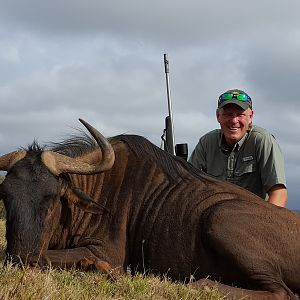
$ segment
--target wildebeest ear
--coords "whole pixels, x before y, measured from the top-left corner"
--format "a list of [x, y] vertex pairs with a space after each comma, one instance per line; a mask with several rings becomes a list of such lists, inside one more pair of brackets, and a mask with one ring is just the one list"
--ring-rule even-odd
[[107, 213], [108, 211], [105, 207], [101, 205], [94, 201], [91, 197], [86, 194], [81, 190], [77, 188], [72, 187], [68, 187], [65, 192], [63, 196], [68, 200], [72, 202], [81, 209], [85, 211], [85, 212], [89, 212], [95, 214], [100, 214], [104, 212]]

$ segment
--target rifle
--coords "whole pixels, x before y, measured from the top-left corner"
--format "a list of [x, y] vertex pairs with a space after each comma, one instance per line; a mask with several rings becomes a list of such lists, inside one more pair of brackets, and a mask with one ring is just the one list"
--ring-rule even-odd
[[170, 154], [175, 155], [174, 146], [175, 142], [174, 135], [173, 118], [172, 111], [172, 106], [170, 90], [169, 69], [169, 63], [168, 59], [167, 54], [164, 54], [164, 64], [165, 70], [166, 84], [167, 90], [168, 110], [168, 115], [165, 119], [165, 128], [164, 132], [165, 136], [164, 143], [164, 150], [165, 150], [170, 153]]
[[164, 54], [164, 65], [165, 69], [166, 85], [167, 89], [168, 111], [168, 115], [165, 119], [165, 128], [161, 137], [161, 138], [163, 142], [163, 149], [169, 153], [173, 155], [175, 155], [175, 151], [176, 152], [176, 156], [180, 156], [186, 160], [188, 156], [188, 147], [186, 143], [180, 144], [176, 144], [175, 146], [174, 128], [173, 123], [172, 106], [170, 89], [169, 70], [169, 63], [168, 59], [167, 54]]

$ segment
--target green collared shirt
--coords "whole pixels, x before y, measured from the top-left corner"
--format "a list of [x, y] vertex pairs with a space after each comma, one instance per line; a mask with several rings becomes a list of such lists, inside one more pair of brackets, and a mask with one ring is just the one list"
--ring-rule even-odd
[[274, 137], [263, 128], [256, 126], [252, 126], [244, 137], [232, 147], [228, 146], [220, 129], [214, 130], [201, 137], [190, 157], [188, 161], [196, 167], [217, 178], [228, 181], [241, 186], [247, 189], [265, 199], [268, 191], [276, 184], [282, 184], [286, 187], [286, 182], [284, 166], [284, 160], [282, 152], [279, 145]]

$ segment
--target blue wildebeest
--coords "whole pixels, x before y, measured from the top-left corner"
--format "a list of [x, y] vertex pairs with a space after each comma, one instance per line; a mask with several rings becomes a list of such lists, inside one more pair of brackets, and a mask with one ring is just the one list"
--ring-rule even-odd
[[0, 194], [4, 202], [7, 214], [6, 233], [7, 243], [6, 260], [16, 264], [26, 264], [43, 267], [50, 264], [55, 267], [77, 267], [85, 269], [95, 269], [106, 273], [113, 277], [130, 266], [133, 271], [147, 271], [157, 274], [166, 274], [174, 280], [187, 281], [192, 275], [196, 280], [192, 285], [197, 288], [215, 285], [231, 299], [247, 295], [252, 299], [297, 299], [294, 293], [300, 292], [300, 217], [289, 210], [269, 204], [242, 188], [217, 180], [202, 173], [183, 160], [168, 154], [141, 137], [122, 135], [107, 139], [85, 121], [81, 121], [94, 138], [83, 137], [70, 139], [43, 150], [34, 142], [28, 149], [18, 150], [0, 157], [0, 169], [8, 172], [0, 188]]

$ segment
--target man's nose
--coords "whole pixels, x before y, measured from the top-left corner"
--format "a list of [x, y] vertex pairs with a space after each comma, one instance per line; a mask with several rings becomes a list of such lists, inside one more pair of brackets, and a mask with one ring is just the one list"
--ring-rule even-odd
[[239, 115], [235, 114], [233, 114], [230, 119], [230, 120], [234, 122], [238, 122], [239, 120]]

